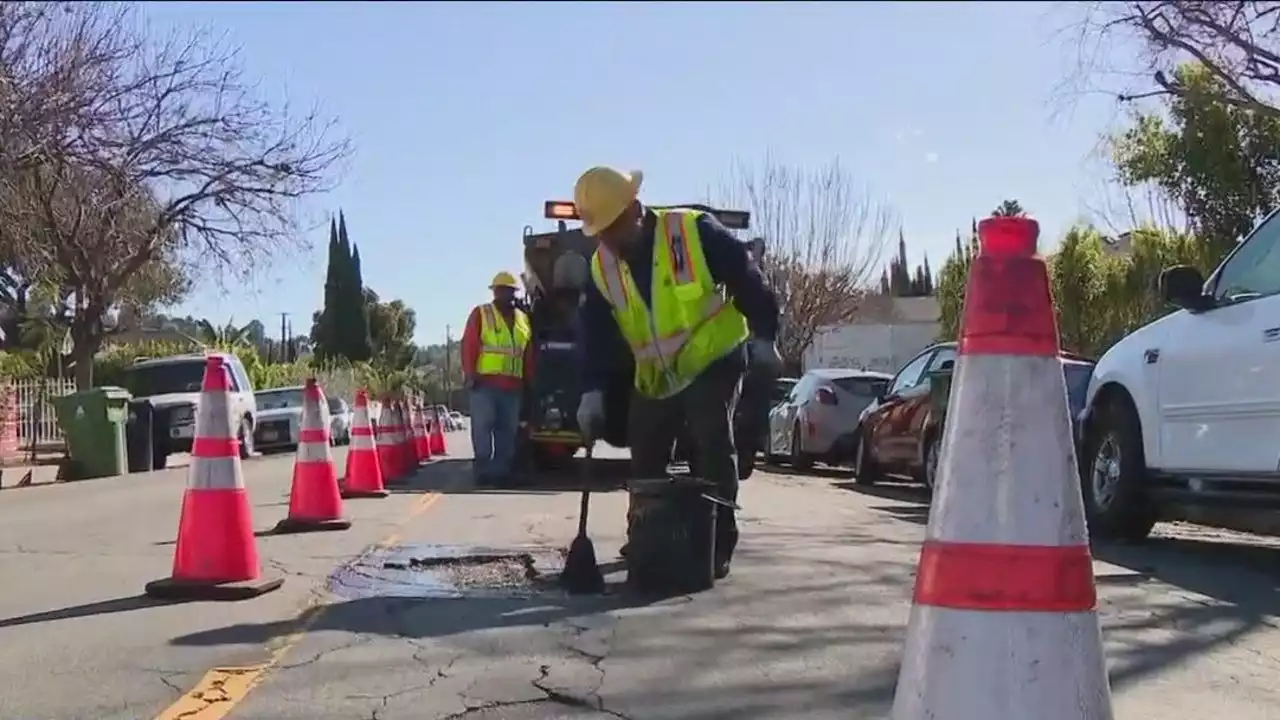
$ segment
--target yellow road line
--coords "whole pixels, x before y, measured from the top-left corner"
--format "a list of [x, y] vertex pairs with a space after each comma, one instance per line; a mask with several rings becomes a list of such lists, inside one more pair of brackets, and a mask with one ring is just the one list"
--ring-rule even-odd
[[[217, 667], [208, 671], [190, 691], [158, 715], [154, 720], [220, 720], [228, 715], [302, 639], [327, 608], [320, 597], [313, 597], [295, 618], [293, 632], [275, 639], [267, 645], [267, 659], [254, 665]], [[443, 496], [438, 493], [425, 493], [400, 524], [400, 528], [377, 543], [374, 548], [383, 548], [398, 543], [405, 525], [435, 505]]]

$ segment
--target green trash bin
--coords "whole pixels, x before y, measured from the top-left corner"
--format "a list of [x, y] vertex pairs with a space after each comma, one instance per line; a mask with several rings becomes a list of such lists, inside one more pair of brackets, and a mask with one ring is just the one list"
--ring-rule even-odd
[[128, 469], [125, 431], [127, 419], [127, 408], [132, 396], [126, 389], [118, 387], [100, 387], [83, 392], [52, 398], [58, 421], [67, 443], [69, 454], [73, 464], [75, 477], [83, 479], [125, 474]]

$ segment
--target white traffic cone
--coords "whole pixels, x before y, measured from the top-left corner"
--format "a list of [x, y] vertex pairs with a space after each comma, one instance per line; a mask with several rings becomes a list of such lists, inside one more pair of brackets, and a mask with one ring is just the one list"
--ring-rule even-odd
[[892, 714], [893, 720], [1112, 720], [1113, 714], [1096, 603], [1096, 595], [1059, 351], [1057, 331], [1045, 264], [1037, 254], [1038, 224], [1026, 218], [990, 218], [979, 224], [981, 248], [971, 268], [963, 315], [959, 350], [939, 464], [939, 481], [920, 558], [913, 605]]

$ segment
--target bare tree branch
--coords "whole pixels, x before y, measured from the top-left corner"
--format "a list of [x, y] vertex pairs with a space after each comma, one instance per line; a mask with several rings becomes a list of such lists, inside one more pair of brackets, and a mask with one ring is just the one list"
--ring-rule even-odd
[[803, 353], [823, 326], [844, 324], [853, 320], [879, 273], [883, 249], [898, 227], [897, 216], [856, 185], [838, 159], [814, 170], [787, 167], [767, 157], [756, 167], [735, 163], [721, 189], [719, 204], [751, 211], [754, 233], [764, 238], [766, 249], [761, 265], [766, 280], [778, 296], [784, 315], [778, 343], [780, 353], [787, 362], [798, 366]]
[[160, 276], [153, 271], [184, 266], [209, 274], [229, 273], [244, 278], [271, 258], [306, 247], [296, 222], [299, 199], [330, 189], [334, 172], [351, 151], [347, 140], [333, 137], [333, 125], [312, 111], [297, 115], [264, 100], [243, 76], [235, 49], [201, 31], [155, 39], [146, 33], [132, 6], [119, 4], [0, 2], [0, 99], [8, 100], [0, 117], [0, 262], [6, 247], [23, 258], [22, 278], [47, 277], [73, 290], [71, 331], [80, 357], [91, 358], [106, 331], [103, 318], [150, 269], [155, 292], [176, 289], [185, 278]]
[[1129, 101], [1165, 95], [1183, 96], [1189, 91], [1176, 80], [1174, 68], [1191, 59], [1201, 64], [1222, 83], [1221, 102], [1272, 117], [1280, 117], [1280, 2], [1269, 0], [1206, 2], [1198, 0], [1131, 0], [1124, 2], [1095, 2], [1072, 4], [1083, 9], [1074, 27], [1082, 38], [1081, 47], [1092, 47], [1092, 55], [1081, 54], [1077, 77], [1118, 73], [1119, 53], [1106, 53], [1106, 60], [1099, 59], [1098, 48], [1113, 48], [1135, 43], [1141, 51], [1128, 58], [1141, 83], [1117, 94], [1120, 99]]

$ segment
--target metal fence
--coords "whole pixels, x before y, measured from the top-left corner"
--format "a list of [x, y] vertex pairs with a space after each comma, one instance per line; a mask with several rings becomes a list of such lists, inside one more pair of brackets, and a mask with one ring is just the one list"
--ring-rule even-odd
[[16, 414], [18, 446], [23, 449], [57, 447], [62, 445], [63, 439], [51, 398], [75, 392], [75, 381], [68, 378], [55, 379], [25, 379], [11, 382], [16, 396]]
[[[7, 381], [15, 392], [16, 410], [14, 416], [17, 426], [18, 447], [22, 449], [37, 448], [56, 448], [61, 446], [64, 440], [56, 415], [51, 398], [75, 392], [76, 388], [74, 380], [69, 378], [43, 380], [31, 379]], [[349, 402], [353, 402], [355, 392], [359, 385], [357, 375], [349, 370], [319, 373], [318, 378], [325, 390], [327, 396], [343, 397]]]

